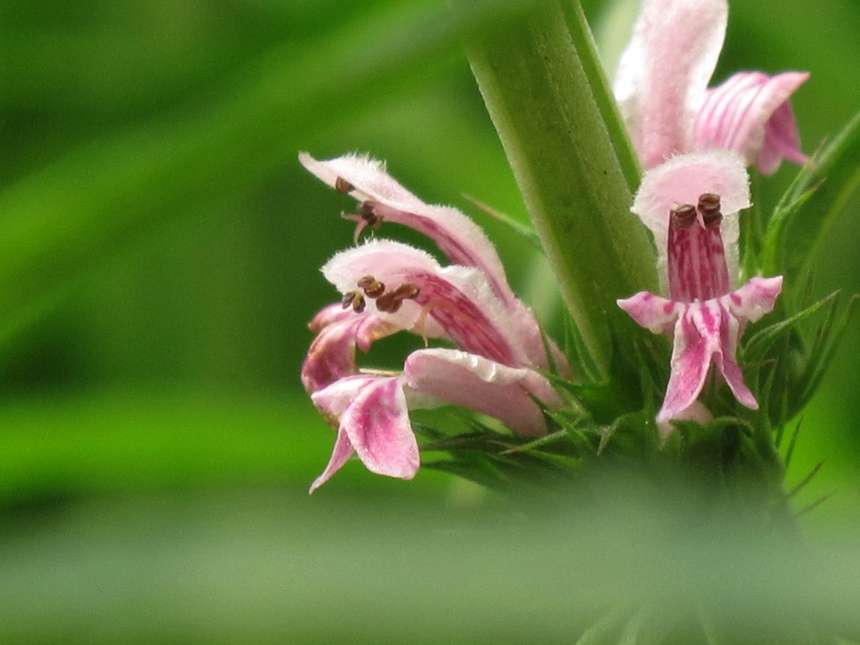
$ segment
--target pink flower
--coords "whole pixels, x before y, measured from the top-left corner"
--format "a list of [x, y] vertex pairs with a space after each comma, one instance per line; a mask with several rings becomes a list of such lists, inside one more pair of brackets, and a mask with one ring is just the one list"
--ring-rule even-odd
[[782, 278], [753, 278], [738, 288], [733, 288], [738, 280], [738, 211], [749, 206], [748, 178], [742, 160], [733, 153], [714, 150], [677, 156], [646, 173], [632, 209], [654, 234], [663, 289], [669, 293], [669, 299], [643, 291], [618, 303], [638, 324], [656, 333], [666, 333], [674, 338], [670, 377], [665, 398], [656, 420], [664, 437], [672, 428], [666, 422], [672, 419], [693, 418], [691, 412], [713, 364], [741, 404], [752, 409], [759, 408], [755, 398], [746, 386], [735, 358], [739, 339], [748, 321], [756, 321], [772, 309], [782, 287]]
[[742, 156], [748, 165], [757, 164], [760, 172], [770, 174], [776, 171], [782, 158], [803, 164], [807, 158], [800, 150], [800, 141], [788, 97], [810, 76], [802, 72], [787, 72], [771, 76], [758, 72], [742, 72], [734, 75], [718, 87], [707, 89], [722, 47], [726, 29], [728, 9], [726, 0], [644, 0], [631, 40], [621, 58], [613, 88], [637, 151], [646, 169], [656, 166], [674, 154], [716, 148], [732, 150]]
[[[453, 264], [444, 267], [428, 253], [394, 241], [373, 240], [336, 254], [321, 270], [342, 295], [341, 303], [320, 310], [309, 327], [318, 334], [302, 367], [302, 380], [316, 406], [339, 431], [328, 467], [311, 486], [311, 492], [324, 483], [355, 453], [372, 473], [407, 479], [414, 476], [421, 460], [409, 418], [408, 410], [448, 404], [463, 405], [498, 419], [519, 433], [538, 436], [547, 432], [543, 413], [534, 399], [556, 408], [562, 402], [546, 378], [533, 369], [548, 367], [547, 344], [557, 367], [566, 368], [563, 356], [551, 343], [545, 344], [534, 316], [510, 290], [497, 252], [477, 225], [454, 208], [426, 205], [387, 175], [378, 162], [352, 155], [320, 163], [304, 153], [299, 158], [308, 169], [335, 188], [360, 200], [359, 215], [346, 217], [358, 221], [356, 239], [365, 227], [378, 228], [382, 222], [405, 224], [431, 237]], [[356, 346], [367, 352], [375, 340], [405, 329], [426, 339], [440, 338], [457, 348], [424, 348], [410, 353], [401, 371], [384, 373], [360, 369], [356, 362]]]

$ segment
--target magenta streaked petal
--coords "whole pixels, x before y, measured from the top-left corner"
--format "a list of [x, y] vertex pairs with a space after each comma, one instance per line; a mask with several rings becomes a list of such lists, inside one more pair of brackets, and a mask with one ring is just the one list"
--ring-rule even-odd
[[319, 333], [311, 345], [302, 366], [301, 379], [306, 390], [311, 394], [328, 386], [343, 377], [356, 374], [358, 370], [355, 359], [355, 345], [367, 352], [374, 341], [395, 333], [400, 328], [370, 312], [357, 313], [349, 309], [345, 310], [338, 304], [326, 307], [316, 315], [308, 327]]
[[360, 459], [372, 473], [403, 479], [412, 479], [419, 468], [420, 461], [417, 443], [411, 427], [403, 385], [400, 377], [376, 377], [358, 392], [341, 417], [341, 423]]
[[681, 304], [647, 292], [639, 292], [633, 296], [617, 301], [618, 306], [632, 317], [636, 323], [656, 334], [663, 333], [670, 334], [675, 326], [679, 313], [684, 308]]
[[743, 323], [757, 321], [764, 315], [772, 311], [776, 300], [782, 290], [783, 276], [778, 276], [770, 278], [753, 277], [739, 288], [722, 298], [723, 304], [733, 316]]
[[353, 448], [346, 433], [342, 430], [338, 430], [335, 444], [329, 461], [325, 469], [321, 475], [315, 479], [308, 492], [312, 493], [318, 488], [325, 483], [347, 462], [354, 452]]
[[458, 266], [441, 267], [429, 254], [401, 243], [384, 240], [373, 240], [337, 254], [323, 267], [324, 276], [342, 292], [355, 289], [357, 280], [366, 275], [371, 275], [390, 289], [408, 283], [418, 287], [418, 295], [403, 302], [399, 310], [393, 313], [377, 312], [376, 301], [368, 299], [367, 309], [398, 326], [426, 337], [443, 337], [451, 340], [461, 348], [509, 365], [529, 365], [529, 358], [518, 335], [519, 328], [510, 324], [511, 319], [504, 306], [495, 295], [482, 272], [472, 267]]
[[[411, 479], [417, 471], [420, 463], [417, 443], [411, 428], [401, 377], [385, 377], [366, 375], [357, 375], [344, 378], [313, 394], [311, 399], [327, 418], [338, 420], [338, 439], [332, 460], [337, 465], [331, 472], [340, 467], [345, 460], [343, 444], [344, 436], [367, 468], [374, 473], [402, 479]], [[331, 474], [328, 467], [323, 476]]]
[[720, 230], [725, 252], [730, 282], [734, 285], [738, 275], [737, 243], [739, 232], [737, 213], [750, 205], [748, 175], [742, 159], [734, 153], [721, 150], [709, 150], [675, 156], [665, 163], [646, 172], [635, 198], [632, 209], [652, 232], [658, 253], [658, 270], [661, 276], [663, 292], [668, 292], [668, 260], [667, 255], [669, 219], [670, 210], [682, 204], [696, 204], [701, 194], [714, 193], [720, 196], [723, 218]]
[[701, 391], [710, 368], [712, 357], [721, 350], [721, 324], [722, 320], [719, 307], [710, 305], [716, 304], [712, 301], [708, 303], [693, 303], [686, 306], [675, 327], [673, 351], [670, 376], [663, 404], [657, 416], [658, 424], [675, 418], [690, 406], [697, 398]]
[[543, 414], [537, 404], [532, 400], [532, 396], [551, 407], [559, 407], [562, 401], [547, 379], [531, 369], [509, 367], [473, 354], [457, 350], [445, 349], [428, 349], [414, 352], [406, 359], [403, 376], [409, 389], [423, 397], [429, 396], [445, 402], [467, 407], [500, 420], [513, 430], [525, 435], [536, 436], [546, 434], [547, 429]]
[[666, 333], [673, 336], [673, 351], [670, 377], [665, 397], [657, 418], [658, 425], [663, 436], [671, 430], [670, 420], [692, 418], [690, 408], [700, 395], [712, 363], [727, 384], [738, 402], [751, 409], [758, 409], [758, 404], [753, 394], [745, 384], [742, 372], [736, 361], [738, 342], [747, 322], [757, 320], [772, 310], [782, 285], [782, 277], [770, 278], [752, 278], [739, 289], [721, 297], [702, 302], [678, 303], [644, 292], [617, 303], [639, 324], [655, 333]]
[[[317, 161], [306, 153], [301, 153], [298, 158], [308, 170], [330, 185], [350, 188], [349, 194], [362, 202], [369, 202], [374, 215], [386, 223], [398, 223], [414, 229], [432, 239], [451, 263], [479, 269], [505, 311], [507, 326], [512, 329], [526, 358], [531, 364], [543, 367], [548, 365], [545, 348], [538, 325], [531, 311], [517, 298], [508, 284], [503, 265], [493, 245], [479, 226], [463, 213], [452, 207], [426, 204], [404, 188], [386, 173], [383, 164], [363, 156], [347, 155], [327, 161]], [[567, 369], [564, 359], [558, 351], [554, 357], [562, 372]], [[359, 222], [359, 229], [363, 229], [367, 224], [360, 216], [351, 217]]]
[[360, 201], [375, 202], [374, 211], [384, 222], [397, 223], [413, 228], [433, 240], [451, 263], [476, 267], [484, 271], [496, 294], [505, 302], [517, 300], [508, 285], [503, 266], [495, 248], [481, 228], [472, 220], [460, 211], [452, 207], [426, 204], [404, 188], [386, 173], [382, 163], [365, 157], [348, 155], [326, 161], [317, 161], [306, 153], [300, 153], [299, 160], [310, 171], [325, 182], [334, 187], [338, 178], [347, 182], [354, 189], [348, 193]]
[[762, 174], [772, 174], [779, 167], [782, 157], [803, 164], [807, 158], [800, 150], [800, 139], [788, 98], [809, 78], [809, 73], [787, 72], [771, 76], [758, 72], [742, 72], [734, 75], [722, 84], [708, 91], [695, 119], [693, 128], [695, 149], [725, 148], [736, 152], [744, 157], [747, 165], [757, 164]]
[[676, 0], [645, 0], [635, 26], [632, 38], [621, 58], [614, 83], [614, 92], [644, 167], [649, 169], [665, 161], [670, 155], [689, 150], [694, 109], [700, 102], [715, 68], [723, 42], [727, 20], [727, 4], [725, 0], [680, 1]]

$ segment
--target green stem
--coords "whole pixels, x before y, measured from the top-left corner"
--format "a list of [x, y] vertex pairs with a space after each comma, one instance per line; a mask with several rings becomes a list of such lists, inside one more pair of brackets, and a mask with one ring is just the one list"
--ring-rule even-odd
[[[638, 181], [639, 171], [599, 65], [588, 28], [578, 7], [566, 12], [557, 3], [540, 2], [507, 31], [471, 36], [466, 45], [471, 66], [515, 175], [527, 209], [557, 279], [562, 296], [601, 379], [609, 379], [613, 342], [624, 355], [630, 355], [634, 336], [638, 332], [614, 301], [643, 289], [655, 290], [657, 284], [654, 251], [642, 225], [630, 212], [633, 188]], [[463, 10], [468, 0], [451, 0], [455, 10]]]

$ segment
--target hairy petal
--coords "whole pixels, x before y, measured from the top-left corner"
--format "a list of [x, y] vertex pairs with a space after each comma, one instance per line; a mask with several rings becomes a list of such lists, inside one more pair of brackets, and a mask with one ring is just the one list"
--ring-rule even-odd
[[[323, 267], [324, 276], [343, 293], [356, 288], [356, 283], [363, 275], [371, 275], [391, 289], [405, 283], [414, 284], [420, 290], [415, 297], [404, 301], [399, 310], [393, 313], [377, 312], [379, 316], [403, 329], [411, 330], [426, 337], [441, 337], [449, 339], [463, 349], [509, 365], [525, 365], [531, 362], [517, 334], [519, 328], [510, 326], [510, 319], [504, 306], [494, 294], [482, 272], [472, 267], [457, 266], [441, 267], [429, 254], [401, 243], [383, 240], [375, 240], [337, 254]], [[367, 303], [367, 309], [376, 311], [375, 300]]]
[[470, 353], [448, 349], [427, 349], [414, 352], [406, 359], [403, 376], [409, 388], [424, 397], [433, 397], [445, 402], [464, 406], [500, 420], [513, 430], [525, 435], [538, 436], [545, 434], [547, 430], [542, 411], [531, 397], [535, 397], [549, 407], [560, 407], [561, 400], [546, 378], [534, 371], [526, 368], [512, 368]]
[[431, 238], [446, 256], [451, 263], [480, 268], [486, 274], [498, 296], [506, 300], [516, 300], [507, 283], [502, 263], [493, 245], [479, 226], [463, 213], [452, 207], [426, 204], [404, 188], [386, 173], [382, 163], [363, 156], [349, 155], [326, 161], [317, 161], [306, 153], [300, 153], [299, 160], [311, 172], [333, 187], [339, 178], [354, 188], [348, 193], [361, 201], [370, 201], [376, 205], [375, 212], [386, 222], [395, 222], [412, 228]]
[[[349, 188], [349, 194], [362, 202], [367, 202], [375, 216], [388, 223], [398, 223], [409, 227], [429, 237], [439, 248], [452, 264], [473, 267], [482, 271], [490, 287], [506, 311], [507, 325], [513, 328], [530, 363], [543, 367], [547, 365], [546, 353], [537, 323], [531, 311], [516, 297], [508, 283], [503, 265], [494, 246], [480, 227], [460, 210], [447, 206], [428, 205], [404, 188], [385, 171], [384, 164], [365, 156], [347, 155], [326, 161], [318, 161], [305, 152], [299, 154], [299, 160], [308, 170], [333, 187]], [[564, 362], [563, 357], [557, 352], [556, 362]]]
[[420, 462], [417, 444], [409, 421], [407, 405], [401, 378], [357, 375], [342, 379], [312, 395], [312, 400], [325, 416], [338, 419], [338, 439], [330, 465], [312, 488], [317, 487], [345, 462], [346, 440], [367, 468], [374, 473], [402, 479], [411, 479], [417, 471]]
[[614, 92], [644, 167], [649, 169], [661, 163], [673, 154], [688, 151], [691, 138], [690, 125], [715, 68], [724, 39], [728, 12], [726, 0], [645, 0], [635, 26], [632, 38], [621, 58], [614, 83]]
[[326, 161], [318, 161], [306, 152], [301, 152], [298, 159], [306, 169], [333, 188], [337, 188], [339, 178], [347, 182], [348, 194], [360, 201], [370, 200], [385, 203], [394, 208], [410, 210], [423, 206], [423, 202], [386, 173], [384, 163], [363, 155], [346, 155]]
[[805, 163], [807, 158], [800, 150], [800, 139], [789, 101], [790, 96], [809, 78], [809, 73], [787, 72], [771, 76], [758, 72], [744, 72], [735, 74], [722, 84], [708, 91], [694, 121], [693, 136], [695, 149], [724, 148], [734, 151], [744, 157], [747, 165], [757, 164], [762, 174], [771, 174], [776, 171], [783, 157], [797, 163]]
[[658, 253], [658, 270], [661, 276], [663, 290], [667, 292], [669, 210], [683, 204], [696, 204], [701, 194], [714, 193], [720, 196], [723, 218], [720, 230], [725, 250], [729, 279], [734, 284], [738, 277], [738, 266], [737, 243], [739, 232], [737, 212], [750, 206], [750, 197], [748, 175], [742, 159], [734, 153], [722, 150], [710, 150], [675, 156], [665, 163], [646, 172], [633, 203], [632, 210], [652, 232]]

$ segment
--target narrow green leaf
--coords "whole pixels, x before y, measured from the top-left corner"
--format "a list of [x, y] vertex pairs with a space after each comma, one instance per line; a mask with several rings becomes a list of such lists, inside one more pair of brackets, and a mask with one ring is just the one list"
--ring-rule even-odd
[[860, 189], [860, 112], [858, 112], [836, 138], [802, 170], [797, 180], [789, 188], [767, 230], [764, 267], [767, 273], [785, 275], [788, 289], [794, 292], [798, 280], [809, 268], [822, 241], [854, 194]]

